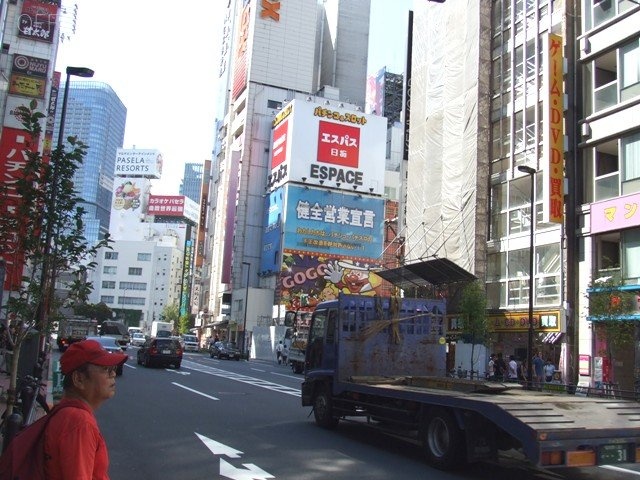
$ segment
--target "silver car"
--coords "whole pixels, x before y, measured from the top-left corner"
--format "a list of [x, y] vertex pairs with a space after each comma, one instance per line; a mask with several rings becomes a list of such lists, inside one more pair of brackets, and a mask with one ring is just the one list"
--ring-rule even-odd
[[[85, 338], [88, 340], [93, 340], [101, 344], [103, 348], [111, 353], [118, 353], [122, 354], [122, 348], [117, 342], [115, 338], [106, 336], [92, 336]], [[116, 375], [120, 377], [123, 373], [123, 365], [119, 365], [116, 370]]]
[[145, 343], [146, 339], [145, 335], [140, 332], [136, 332], [132, 334], [132, 336], [130, 342], [132, 346], [141, 346]]

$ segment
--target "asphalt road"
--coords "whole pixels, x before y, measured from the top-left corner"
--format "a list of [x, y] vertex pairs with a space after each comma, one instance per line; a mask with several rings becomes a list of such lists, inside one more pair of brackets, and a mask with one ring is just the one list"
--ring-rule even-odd
[[135, 356], [136, 348], [129, 348], [130, 358], [122, 376], [118, 378], [116, 397], [102, 405], [97, 415], [110, 452], [112, 480], [137, 479], [221, 479], [256, 480], [272, 478], [298, 480], [404, 479], [543, 480], [627, 480], [640, 477], [640, 465], [625, 466], [618, 470], [605, 468], [575, 469], [544, 471], [533, 469], [516, 456], [506, 456], [497, 464], [483, 463], [457, 472], [439, 472], [425, 464], [417, 447], [370, 430], [363, 426], [341, 423], [335, 431], [323, 430], [314, 424], [310, 408], [301, 407], [299, 389], [303, 377], [274, 362], [215, 360], [203, 354], [185, 354], [181, 370], [136, 366]]

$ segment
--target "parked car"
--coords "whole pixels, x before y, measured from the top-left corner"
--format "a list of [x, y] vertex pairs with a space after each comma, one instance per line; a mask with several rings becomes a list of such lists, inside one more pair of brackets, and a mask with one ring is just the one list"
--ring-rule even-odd
[[178, 340], [170, 338], [150, 338], [137, 350], [137, 363], [146, 367], [157, 366], [165, 366], [173, 365], [176, 369], [180, 369], [183, 355], [183, 350]]
[[210, 345], [209, 352], [211, 358], [226, 359], [232, 359], [239, 360], [241, 356], [241, 351], [237, 348], [235, 343], [218, 341]]
[[199, 352], [199, 344], [197, 336], [189, 334], [185, 334], [181, 336], [183, 347], [185, 351], [192, 351]]
[[[111, 353], [117, 353], [122, 354], [123, 352], [121, 346], [117, 342], [115, 338], [106, 336], [90, 336], [85, 339], [96, 341], [101, 344], [103, 348]], [[119, 365], [116, 370], [116, 375], [120, 377], [123, 373], [123, 365]]]
[[131, 338], [131, 342], [130, 342], [132, 346], [141, 346], [145, 343], [146, 339], [145, 335], [143, 333], [139, 332], [134, 332]]

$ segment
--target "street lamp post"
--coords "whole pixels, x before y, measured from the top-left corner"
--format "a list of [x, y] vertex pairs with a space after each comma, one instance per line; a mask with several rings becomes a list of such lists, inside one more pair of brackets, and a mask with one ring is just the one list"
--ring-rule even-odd
[[49, 218], [46, 225], [43, 252], [43, 262], [41, 272], [41, 279], [40, 286], [49, 293], [40, 302], [38, 319], [40, 323], [40, 329], [44, 326], [50, 303], [53, 299], [55, 292], [55, 262], [49, 258], [52, 252], [51, 247], [53, 235], [53, 222], [51, 216], [55, 208], [57, 195], [59, 168], [58, 164], [63, 155], [63, 149], [64, 127], [65, 123], [69, 89], [70, 77], [75, 76], [88, 78], [94, 76], [94, 71], [85, 67], [69, 67], [66, 68], [66, 79], [63, 97], [60, 120], [57, 145], [55, 155], [50, 156], [51, 168], [50, 192], [47, 207]]
[[[242, 265], [246, 265], [247, 267], [246, 286], [244, 304], [244, 314], [243, 327], [242, 346], [242, 350], [243, 356], [246, 352], [246, 348], [245, 350], [246, 342], [246, 335], [247, 313], [248, 302], [249, 288], [250, 270], [251, 264], [248, 262], [242, 262]], [[247, 357], [248, 360], [248, 354]]]
[[[536, 169], [525, 165], [519, 165], [518, 170], [529, 175], [531, 180], [530, 201], [530, 234], [529, 257], [529, 294], [528, 317], [528, 335], [527, 358], [527, 382], [531, 382], [533, 378], [532, 373], [533, 345], [534, 328], [533, 315], [534, 281], [534, 237], [535, 215], [535, 179]], [[528, 383], [528, 388], [532, 388], [532, 384]]]

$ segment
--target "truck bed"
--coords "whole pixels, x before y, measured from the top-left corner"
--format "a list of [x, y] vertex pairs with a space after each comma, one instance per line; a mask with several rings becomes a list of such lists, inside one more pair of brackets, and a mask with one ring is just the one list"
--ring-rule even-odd
[[572, 446], [579, 446], [582, 441], [597, 439], [618, 439], [620, 443], [640, 440], [640, 402], [605, 398], [583, 397], [560, 393], [529, 391], [516, 384], [431, 377], [401, 376], [378, 377], [359, 376], [342, 383], [340, 387], [352, 392], [406, 400], [474, 411], [484, 416], [519, 440], [529, 458], [538, 459], [540, 450], [556, 441], [570, 442]]

